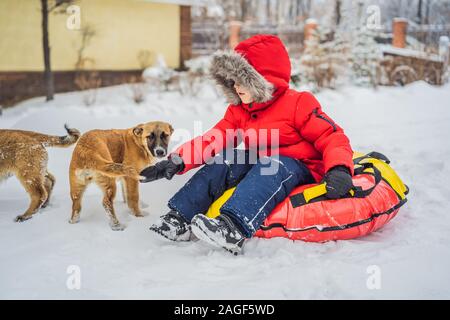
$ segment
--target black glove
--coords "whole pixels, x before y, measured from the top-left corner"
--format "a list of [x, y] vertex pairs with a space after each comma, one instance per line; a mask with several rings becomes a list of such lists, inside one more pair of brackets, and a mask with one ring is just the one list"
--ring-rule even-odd
[[171, 180], [174, 175], [178, 173], [184, 169], [184, 164], [182, 158], [177, 154], [170, 154], [168, 160], [164, 160], [159, 162], [152, 166], [146, 168], [139, 174], [146, 178], [139, 181], [145, 183], [157, 180], [164, 178]]
[[327, 192], [326, 197], [330, 199], [338, 199], [346, 195], [353, 187], [352, 178], [350, 172], [348, 168], [344, 166], [336, 166], [327, 172], [324, 177], [324, 182], [326, 182], [326, 186]]

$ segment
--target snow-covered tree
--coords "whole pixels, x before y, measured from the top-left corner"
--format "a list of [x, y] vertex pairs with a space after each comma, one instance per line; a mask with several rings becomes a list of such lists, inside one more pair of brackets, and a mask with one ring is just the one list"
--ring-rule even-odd
[[323, 88], [336, 88], [341, 82], [345, 82], [348, 76], [348, 66], [350, 49], [348, 40], [339, 34], [335, 34], [334, 40], [329, 39], [330, 30], [319, 28], [310, 40], [307, 41], [305, 49], [301, 57], [299, 66], [298, 67], [299, 73], [298, 77], [302, 84], [306, 85], [311, 91], [317, 91]]
[[352, 77], [353, 82], [358, 85], [376, 87], [378, 83], [380, 62], [381, 62], [382, 56], [378, 45], [374, 39], [374, 33], [365, 26], [361, 26], [355, 30], [352, 43], [351, 55]]
[[335, 38], [334, 42], [345, 43], [350, 49], [347, 56], [350, 68], [351, 79], [354, 84], [375, 87], [378, 83], [378, 78], [380, 62], [382, 57], [378, 45], [375, 40], [376, 33], [368, 27], [366, 21], [366, 9], [370, 2], [362, 0], [347, 1], [349, 0], [336, 1], [335, 8], [339, 10], [340, 19], [335, 19], [336, 23], [340, 21], [334, 34]]

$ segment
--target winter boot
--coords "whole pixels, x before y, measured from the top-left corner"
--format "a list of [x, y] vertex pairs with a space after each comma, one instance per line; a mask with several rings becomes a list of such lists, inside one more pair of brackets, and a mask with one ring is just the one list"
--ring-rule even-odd
[[241, 253], [245, 238], [234, 222], [230, 218], [225, 215], [221, 215], [214, 219], [208, 217], [202, 214], [197, 214], [192, 220], [192, 232], [197, 238], [214, 246], [223, 248], [236, 256]]
[[177, 211], [171, 210], [166, 214], [160, 217], [160, 219], [157, 223], [152, 225], [149, 229], [155, 232], [170, 240], [175, 241], [191, 241], [191, 226], [187, 222]]

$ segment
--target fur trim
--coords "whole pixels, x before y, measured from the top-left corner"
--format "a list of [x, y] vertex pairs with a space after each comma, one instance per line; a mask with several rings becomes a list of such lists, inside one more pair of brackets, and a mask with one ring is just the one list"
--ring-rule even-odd
[[274, 86], [269, 82], [251, 66], [245, 58], [237, 52], [231, 51], [222, 51], [214, 54], [211, 64], [209, 72], [218, 85], [221, 86], [228, 100], [232, 104], [237, 105], [241, 103], [241, 100], [233, 87], [232, 81], [238, 83], [249, 90], [253, 97], [256, 103], [263, 103], [271, 100], [274, 89]]

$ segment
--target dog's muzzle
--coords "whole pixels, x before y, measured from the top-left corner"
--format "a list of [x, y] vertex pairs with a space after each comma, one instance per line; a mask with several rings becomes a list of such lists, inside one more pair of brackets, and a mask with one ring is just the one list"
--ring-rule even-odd
[[167, 153], [165, 149], [161, 147], [157, 147], [153, 149], [153, 150], [155, 156], [160, 158], [166, 156], [166, 152]]

